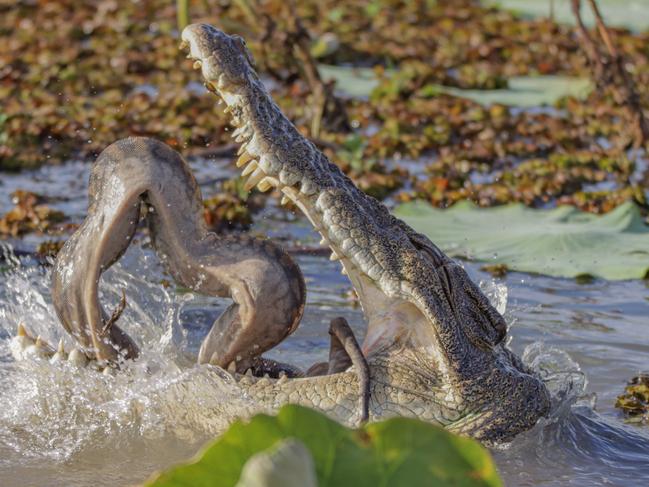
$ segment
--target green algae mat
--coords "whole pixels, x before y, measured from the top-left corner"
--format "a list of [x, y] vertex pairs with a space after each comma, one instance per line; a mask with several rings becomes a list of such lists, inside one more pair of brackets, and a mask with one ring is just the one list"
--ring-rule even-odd
[[548, 210], [531, 209], [520, 204], [512, 204], [491, 208], [480, 208], [469, 202], [461, 202], [446, 210], [437, 209], [424, 202], [418, 201], [399, 205], [393, 212], [419, 232], [425, 234], [449, 255], [497, 264], [504, 264], [511, 270], [563, 277], [593, 276], [611, 280], [640, 279], [649, 276], [649, 227], [645, 224], [637, 206], [629, 201], [607, 214], [601, 216], [583, 212], [571, 206], [562, 206]]
[[321, 413], [301, 406], [290, 405], [282, 407], [277, 416], [257, 415], [248, 422], [237, 421], [219, 438], [202, 453], [196, 462], [175, 468], [159, 476], [145, 485], [152, 487], [352, 487], [422, 486], [497, 487], [502, 485], [488, 451], [474, 440], [457, 436], [437, 426], [414, 419], [396, 418], [365, 425], [355, 430], [344, 427]]

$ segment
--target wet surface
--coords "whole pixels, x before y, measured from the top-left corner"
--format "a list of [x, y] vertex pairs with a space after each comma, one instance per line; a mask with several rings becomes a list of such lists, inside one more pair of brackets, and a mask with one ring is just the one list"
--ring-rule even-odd
[[[63, 334], [51, 307], [47, 270], [24, 261], [23, 265], [0, 272], [0, 476], [3, 486], [76, 486], [95, 485], [118, 486], [141, 481], [154, 471], [189, 457], [228, 420], [226, 411], [244, 401], [228, 383], [215, 383], [203, 368], [192, 365], [201, 339], [228, 302], [189, 294], [160, 283], [166, 277], [143, 237], [138, 240], [119, 264], [107, 272], [102, 283], [102, 300], [109, 309], [118, 301], [122, 287], [128, 290], [129, 305], [120, 321], [143, 348], [143, 359], [116, 377], [106, 377], [89, 370], [77, 370], [45, 363], [15, 363], [7, 350], [8, 339], [20, 319], [33, 331], [55, 343]], [[493, 453], [507, 486], [613, 485], [644, 485], [649, 475], [649, 427], [626, 425], [612, 405], [629, 377], [649, 367], [649, 287], [642, 281], [610, 282], [598, 280], [582, 285], [575, 281], [514, 273], [497, 282], [468, 262], [467, 269], [501, 308], [511, 326], [511, 348], [544, 373], [556, 397], [553, 416], [511, 444]], [[327, 324], [334, 316], [345, 316], [360, 338], [365, 331], [361, 312], [348, 297], [350, 286], [337, 264], [324, 257], [300, 256], [298, 260], [308, 284], [308, 307], [300, 328], [274, 351], [272, 357], [304, 367], [326, 358], [328, 350]], [[80, 220], [85, 212], [87, 165], [73, 164], [4, 178], [0, 190], [0, 213], [10, 205], [8, 194], [18, 187], [54, 196], [53, 206]], [[253, 231], [292, 237], [301, 242], [318, 241], [305, 221], [277, 222], [269, 211], [259, 217]], [[194, 162], [193, 166], [207, 196], [215, 178], [228, 173], [223, 163]], [[38, 239], [31, 237], [19, 244], [28, 248]]]

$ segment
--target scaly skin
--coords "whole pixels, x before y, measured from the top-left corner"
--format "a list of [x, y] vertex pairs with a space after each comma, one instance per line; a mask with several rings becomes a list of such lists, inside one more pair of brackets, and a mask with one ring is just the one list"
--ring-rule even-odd
[[[421, 418], [489, 443], [503, 442], [532, 427], [551, 408], [547, 388], [504, 344], [507, 324], [463, 270], [428, 239], [389, 214], [382, 204], [362, 192], [282, 115], [255, 73], [250, 56], [241, 37], [227, 35], [208, 25], [189, 25], [182, 33], [184, 47], [188, 47], [210, 90], [220, 96], [236, 128], [234, 139], [241, 144], [238, 165], [249, 178], [245, 187], [276, 188], [301, 209], [332, 250], [332, 259], [340, 261], [359, 297], [369, 327], [362, 348], [370, 367], [370, 420], [397, 415]], [[134, 356], [134, 345], [114, 324], [102, 335], [103, 323], [116, 321], [103, 316], [97, 298], [96, 283], [102, 270], [121, 255], [132, 235], [142, 198], [157, 209], [149, 218], [154, 244], [176, 278], [203, 292], [201, 281], [208, 277], [210, 292], [226, 294], [233, 284], [223, 278], [223, 258], [229, 247], [213, 236], [207, 245], [199, 215], [196, 185], [177, 154], [159, 143], [120, 142], [101, 156], [94, 171], [91, 194], [104, 196], [91, 199], [90, 218], [65, 247], [55, 270], [53, 297], [61, 320], [88, 352], [109, 361], [114, 360], [116, 348]], [[250, 399], [250, 410], [233, 411], [228, 416], [273, 410], [288, 402], [318, 408], [347, 424], [355, 424], [360, 418], [358, 377], [353, 367], [346, 371], [318, 377], [273, 379], [246, 375], [236, 363], [232, 375]], [[246, 356], [268, 329], [281, 339], [298, 323], [303, 302], [298, 297], [273, 315], [273, 319], [250, 322], [239, 339], [228, 339], [229, 331], [240, 329], [235, 318], [225, 316], [221, 335], [215, 336], [209, 348], [218, 352], [217, 359], [232, 351]], [[295, 290], [301, 289], [292, 262], [274, 251], [258, 253], [245, 241], [238, 251], [255, 253], [269, 270], [276, 264], [286, 273], [272, 285], [293, 285]], [[252, 273], [252, 285], [267, 298], [250, 304], [249, 311], [255, 313], [272, 295], [268, 281]], [[223, 380], [223, 371], [212, 369], [215, 381]], [[23, 336], [17, 338], [16, 349], [30, 342]], [[169, 204], [185, 209], [165, 213]], [[179, 169], [168, 174], [161, 170], [171, 165]], [[175, 188], [165, 196], [165, 181]], [[224, 366], [232, 356], [223, 359], [212, 362]]]
[[[504, 320], [460, 266], [450, 259], [427, 238], [392, 216], [382, 204], [358, 190], [353, 183], [286, 119], [268, 93], [254, 70], [252, 58], [240, 36], [229, 36], [209, 25], [195, 24], [184, 28], [181, 47], [189, 48], [189, 57], [195, 59], [194, 68], [200, 68], [208, 89], [219, 96], [237, 129], [233, 135], [241, 145], [238, 166], [245, 167], [243, 175], [251, 174], [245, 187], [277, 188], [301, 209], [332, 250], [332, 259], [340, 261], [359, 296], [369, 325], [363, 348], [371, 367], [371, 414], [373, 418], [396, 414], [421, 417], [488, 442], [505, 441], [534, 425], [549, 410], [550, 400], [545, 386], [502, 344], [507, 332]], [[249, 391], [258, 401], [272, 408], [286, 402], [295, 402], [325, 410], [347, 423], [359, 396], [354, 373], [346, 372], [323, 377], [274, 381], [250, 379]]]

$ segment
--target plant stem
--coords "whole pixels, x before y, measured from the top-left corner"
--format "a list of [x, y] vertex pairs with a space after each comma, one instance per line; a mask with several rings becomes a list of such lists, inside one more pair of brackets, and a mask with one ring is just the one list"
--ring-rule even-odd
[[179, 35], [184, 28], [189, 24], [189, 0], [176, 0], [177, 12], [177, 23]]

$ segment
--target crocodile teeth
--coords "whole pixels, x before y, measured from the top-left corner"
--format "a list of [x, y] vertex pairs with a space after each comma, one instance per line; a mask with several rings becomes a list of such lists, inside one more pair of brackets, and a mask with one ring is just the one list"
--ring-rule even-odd
[[50, 362], [52, 363], [56, 363], [61, 362], [66, 360], [67, 358], [64, 348], [63, 341], [63, 339], [60, 339], [56, 353], [51, 357]]
[[265, 192], [272, 188], [273, 186], [271, 182], [270, 178], [265, 178], [261, 180], [257, 186], [260, 192]]
[[283, 195], [281, 199], [281, 205], [285, 205], [289, 203], [291, 200], [287, 195]]
[[202, 66], [202, 62], [200, 60], [196, 60], [193, 64], [193, 69], [197, 70], [201, 68]]
[[34, 343], [28, 346], [24, 349], [23, 358], [28, 357], [33, 357], [44, 358], [48, 357], [51, 353], [45, 341], [39, 335]]
[[84, 353], [78, 348], [74, 348], [70, 353], [68, 357], [68, 361], [73, 364], [79, 367], [85, 367], [88, 363], [88, 359]]
[[288, 378], [285, 372], [281, 372], [277, 381], [276, 384], [280, 385], [284, 383], [288, 380]]
[[341, 259], [341, 257], [334, 251], [333, 250], [329, 260], [332, 261], [336, 261]]
[[241, 167], [245, 165], [249, 162], [254, 159], [252, 155], [251, 155], [247, 152], [243, 152], [236, 162], [236, 167]]
[[246, 376], [253, 377], [253, 375], [252, 368], [249, 368], [245, 373]]
[[17, 334], [10, 340], [9, 346], [11, 353], [15, 360], [19, 361], [24, 359], [24, 354], [26, 349], [34, 344], [34, 340], [27, 332], [23, 324], [19, 322], [17, 329]]
[[253, 162], [251, 163], [243, 169], [242, 173], [242, 177], [244, 177], [250, 174], [258, 168], [258, 166], [256, 162]]
[[191, 54], [190, 52], [189, 54], [187, 54], [186, 58], [189, 59], [194, 59]]
[[188, 48], [189, 46], [189, 42], [182, 40], [179, 45], [179, 50], [184, 50]]
[[322, 245], [328, 245], [327, 241], [324, 237], [320, 240], [319, 244]]
[[231, 373], [235, 373], [236, 371], [236, 365], [235, 361], [231, 361], [227, 368], [227, 371]]
[[[266, 174], [262, 169], [258, 168], [255, 171], [244, 184], [244, 190], [249, 191], [253, 188], [264, 178]], [[246, 168], [246, 169], [252, 165], [252, 164]]]
[[237, 155], [242, 155], [246, 150], [246, 146], [245, 144], [240, 146], [237, 152]]
[[[207, 90], [213, 93], [217, 93], [217, 90], [213, 83], [209, 82], [205, 82], [204, 85]], [[223, 100], [219, 100], [219, 104], [221, 101]]]
[[17, 331], [16, 335], [19, 337], [29, 337], [29, 336], [23, 323], [21, 323], [23, 322], [19, 323], [17, 327]]
[[245, 136], [246, 136], [246, 134], [250, 132], [247, 124], [245, 124], [233, 131], [232, 136], [235, 140], [240, 137]]

